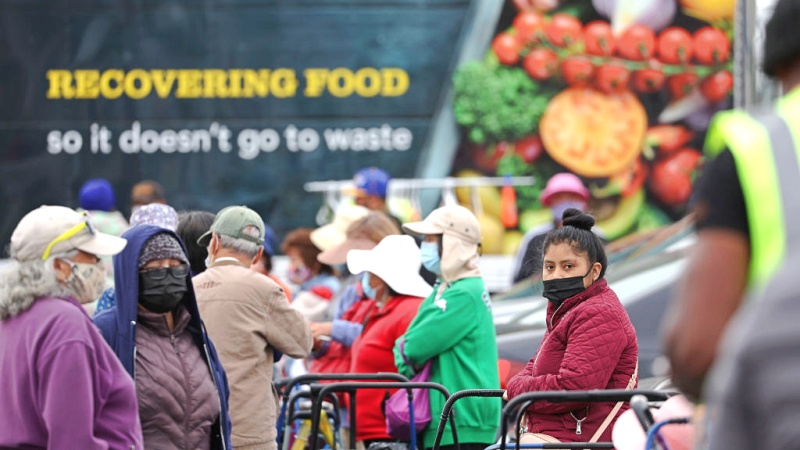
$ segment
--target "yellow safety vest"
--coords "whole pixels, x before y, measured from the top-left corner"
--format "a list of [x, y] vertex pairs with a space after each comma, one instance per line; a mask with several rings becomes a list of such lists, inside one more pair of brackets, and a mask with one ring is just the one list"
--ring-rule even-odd
[[705, 152], [710, 157], [716, 156], [727, 147], [733, 155], [745, 202], [749, 227], [751, 252], [749, 274], [749, 286], [757, 286], [768, 280], [780, 265], [790, 242], [795, 240], [794, 235], [800, 235], [800, 156], [798, 152], [800, 139], [800, 88], [796, 88], [778, 101], [774, 110], [764, 114], [752, 114], [739, 110], [719, 112], [711, 122], [706, 139]]

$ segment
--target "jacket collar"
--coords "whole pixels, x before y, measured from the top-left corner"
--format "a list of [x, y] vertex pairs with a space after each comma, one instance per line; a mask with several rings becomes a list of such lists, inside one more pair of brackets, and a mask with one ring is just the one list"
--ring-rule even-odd
[[138, 320], [141, 325], [151, 329], [157, 334], [166, 337], [181, 334], [186, 328], [191, 320], [191, 316], [185, 308], [182, 306], [174, 311], [174, 321], [173, 330], [170, 331], [167, 323], [166, 314], [160, 314], [147, 311], [139, 310], [138, 315]]
[[580, 293], [566, 299], [561, 305], [557, 306], [552, 302], [548, 302], [546, 319], [548, 330], [552, 331], [556, 323], [572, 309], [584, 301], [590, 298], [600, 294], [608, 290], [607, 280], [603, 278], [596, 281], [590, 286]]

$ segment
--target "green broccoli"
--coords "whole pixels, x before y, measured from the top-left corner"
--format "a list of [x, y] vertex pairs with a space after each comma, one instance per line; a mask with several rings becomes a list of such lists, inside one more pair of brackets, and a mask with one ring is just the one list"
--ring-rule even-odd
[[461, 66], [453, 75], [454, 97], [454, 112], [457, 123], [468, 129], [468, 136], [472, 142], [483, 145], [504, 141], [513, 141], [528, 135], [537, 133], [539, 120], [554, 93], [542, 90], [522, 69], [515, 67], [511, 68], [496, 64], [474, 61]]

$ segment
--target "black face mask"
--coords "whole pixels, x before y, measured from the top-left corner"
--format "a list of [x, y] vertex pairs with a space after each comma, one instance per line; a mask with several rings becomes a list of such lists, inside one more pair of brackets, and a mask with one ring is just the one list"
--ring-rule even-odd
[[155, 313], [160, 314], [172, 311], [179, 305], [184, 296], [188, 291], [186, 279], [188, 272], [187, 266], [182, 265], [174, 267], [153, 269], [140, 273], [139, 278], [139, 303], [148, 310]]
[[583, 276], [578, 276], [566, 278], [546, 280], [543, 281], [543, 296], [551, 302], [560, 303], [569, 298], [583, 292], [586, 288], [584, 287], [583, 280], [592, 270], [591, 267], [588, 272]]

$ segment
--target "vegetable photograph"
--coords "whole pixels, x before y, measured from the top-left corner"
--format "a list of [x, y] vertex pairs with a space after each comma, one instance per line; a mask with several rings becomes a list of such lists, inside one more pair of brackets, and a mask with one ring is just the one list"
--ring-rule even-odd
[[[501, 244], [553, 218], [538, 199], [549, 177], [567, 171], [579, 176], [591, 194], [588, 210], [597, 216], [599, 227], [608, 241], [652, 230], [684, 217], [691, 203], [693, 184], [702, 165], [702, 146], [711, 115], [731, 106], [733, 83], [733, 15], [736, 0], [697, 1], [693, 0], [554, 0], [548, 1], [514, 0], [506, 3], [483, 59], [462, 64], [454, 74], [453, 110], [463, 138], [454, 170], [454, 176], [533, 176], [534, 184], [510, 187], [490, 188], [496, 193], [458, 196], [464, 205], [478, 211], [501, 235], [491, 247], [499, 252], [514, 252]], [[517, 221], [501, 215], [512, 201], [516, 203]], [[505, 202], [498, 207], [486, 205], [487, 201]]]

